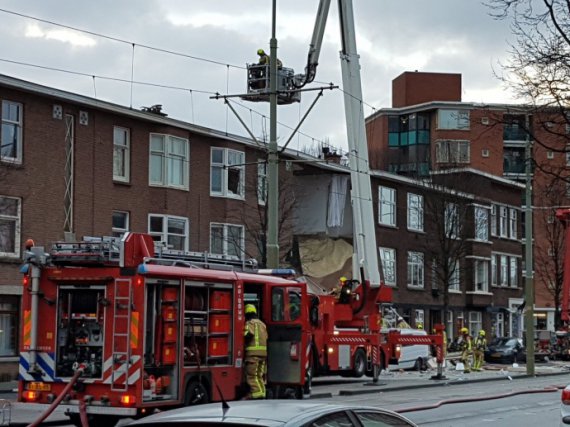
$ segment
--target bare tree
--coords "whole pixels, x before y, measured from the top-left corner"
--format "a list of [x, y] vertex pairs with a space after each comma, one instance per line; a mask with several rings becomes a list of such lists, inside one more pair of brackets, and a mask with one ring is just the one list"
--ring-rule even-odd
[[553, 178], [538, 198], [538, 207], [534, 215], [543, 231], [534, 246], [534, 253], [536, 261], [534, 266], [536, 275], [543, 280], [537, 281], [552, 297], [555, 310], [555, 328], [559, 328], [561, 324], [560, 309], [561, 304], [564, 268], [564, 224], [555, 218], [556, 208], [563, 205], [566, 195], [566, 189], [563, 182]]
[[427, 262], [431, 262], [432, 290], [435, 296], [441, 296], [443, 301], [442, 312], [442, 323], [446, 322], [450, 301], [450, 290], [460, 287], [461, 279], [467, 277], [469, 267], [464, 262], [468, 249], [468, 240], [466, 239], [470, 232], [469, 224], [473, 224], [472, 217], [472, 200], [463, 193], [453, 189], [456, 178], [452, 175], [433, 175], [431, 181], [423, 181], [428, 188], [425, 199], [425, 222], [431, 226], [427, 231], [427, 237], [424, 241], [423, 251], [427, 256]]

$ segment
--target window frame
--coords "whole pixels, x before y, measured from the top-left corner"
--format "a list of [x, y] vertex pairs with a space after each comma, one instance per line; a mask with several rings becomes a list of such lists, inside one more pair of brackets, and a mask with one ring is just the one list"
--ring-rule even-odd
[[517, 288], [518, 286], [518, 262], [517, 257], [509, 257], [509, 286], [512, 288]]
[[517, 210], [514, 208], [509, 208], [509, 216], [508, 220], [509, 224], [509, 238], [516, 240], [518, 235], [517, 230], [518, 221], [517, 220]]
[[508, 287], [509, 276], [508, 263], [508, 257], [505, 255], [500, 255], [500, 257], [499, 262], [500, 260], [499, 269], [499, 286], [502, 287]]
[[[130, 212], [126, 211], [114, 210], [112, 214], [112, 236], [117, 237], [122, 237], [125, 233], [129, 231], [130, 227]], [[125, 223], [125, 227], [116, 227], [115, 224], [115, 214], [119, 214], [124, 215]]]
[[[424, 272], [425, 268], [424, 263], [424, 254], [421, 252], [411, 251], [407, 251], [407, 287], [415, 289], [424, 289], [425, 287]], [[414, 279], [417, 279], [417, 285], [414, 284]]]
[[[457, 109], [441, 108], [437, 110], [437, 130], [470, 130], [470, 111], [463, 109]], [[457, 116], [455, 120], [451, 120], [453, 114], [456, 114]], [[442, 113], [447, 113], [445, 115]]]
[[[3, 303], [0, 303], [0, 328], [4, 329], [5, 335], [4, 342], [0, 341], [0, 358], [7, 357], [13, 357], [18, 356], [19, 350], [19, 337], [21, 327], [19, 323], [19, 311], [21, 296], [17, 295], [3, 295]], [[3, 317], [9, 319], [6, 326], [2, 320]], [[11, 344], [14, 348], [9, 348]], [[7, 344], [5, 348], [3, 344]]]
[[[223, 147], [211, 147], [210, 152], [210, 196], [215, 197], [221, 197], [241, 200], [245, 200], [245, 151], [241, 151]], [[238, 193], [234, 193], [229, 190], [228, 177], [228, 169], [237, 169], [239, 173]], [[214, 176], [213, 172], [215, 168], [220, 170], [220, 182], [221, 190], [219, 191], [213, 190]], [[241, 161], [233, 165], [229, 163], [230, 152], [241, 157]], [[213, 156], [214, 152], [222, 152], [222, 162], [214, 162]]]
[[451, 202], [446, 202], [444, 212], [444, 223], [445, 235], [447, 238], [456, 239], [459, 237], [460, 230], [459, 217], [459, 207], [457, 203]]
[[508, 210], [506, 206], [499, 206], [499, 237], [505, 238], [508, 237]]
[[493, 204], [491, 207], [490, 220], [491, 225], [490, 230], [490, 235], [496, 237], [497, 235], [497, 205]]
[[[150, 133], [149, 138], [149, 186], [157, 187], [170, 188], [188, 191], [189, 187], [190, 163], [190, 148], [188, 139], [174, 135], [158, 133]], [[176, 184], [171, 182], [171, 175], [174, 169], [172, 159], [178, 159], [182, 161], [182, 166], [180, 171], [182, 174], [182, 184]], [[153, 156], [160, 156], [161, 174], [160, 180], [153, 180]], [[173, 152], [173, 143], [177, 141], [183, 142], [184, 151], [184, 155], [180, 155]], [[160, 150], [153, 148], [153, 138], [162, 138], [162, 149]]]
[[[480, 206], [475, 206], [474, 209], [475, 239], [481, 241], [488, 241], [489, 237], [489, 220], [488, 209]], [[484, 224], [481, 222], [484, 221]]]
[[[210, 222], [210, 245], [209, 250], [212, 255], [220, 255], [228, 259], [243, 260], [245, 256], [245, 226], [238, 224], [223, 223], [215, 222]], [[228, 236], [230, 228], [236, 228], [241, 230], [239, 238], [239, 246], [236, 248], [240, 255], [233, 255], [228, 253], [228, 249], [231, 244]], [[222, 228], [221, 246], [222, 252], [214, 251], [212, 239], [213, 239], [213, 228]]]
[[[130, 179], [130, 129], [125, 127], [117, 126], [113, 126], [113, 180], [115, 181], [129, 183]], [[116, 164], [118, 157], [119, 152], [122, 156], [124, 169], [124, 175], [117, 173]], [[121, 144], [122, 141], [117, 142], [117, 131], [120, 131], [125, 137], [124, 144]]]
[[[397, 286], [397, 268], [396, 249], [392, 248], [384, 247], [379, 247], [379, 252], [381, 263], [383, 275], [384, 283], [389, 286]], [[392, 274], [388, 274], [389, 271]], [[393, 280], [389, 280], [390, 277]]]
[[478, 311], [469, 311], [468, 314], [468, 325], [469, 331], [473, 334], [479, 333], [477, 332], [482, 329], [482, 313]]
[[[7, 100], [2, 100], [0, 114], [1, 121], [0, 122], [0, 161], [7, 163], [18, 164], [22, 164], [23, 160], [23, 104], [18, 102]], [[9, 126], [14, 128], [16, 132], [16, 142], [15, 140], [16, 157], [6, 156], [2, 155], [2, 148], [5, 144], [2, 140], [4, 126]], [[8, 105], [17, 107], [18, 120], [10, 120], [4, 116], [4, 105]]]
[[[378, 205], [378, 223], [381, 225], [395, 227], [396, 225], [396, 189], [380, 185], [378, 188], [378, 194], [379, 200]], [[383, 196], [383, 191], [390, 195], [389, 200], [386, 200]], [[389, 222], [383, 222], [383, 217], [389, 218]]]
[[257, 166], [257, 192], [258, 204], [264, 206], [266, 205], [267, 201], [268, 194], [267, 189], [268, 180], [267, 173], [267, 162], [264, 160], [258, 160]]
[[[489, 292], [489, 261], [485, 260], [475, 259], [474, 262], [473, 274], [474, 286], [474, 292], [479, 293], [485, 293]], [[481, 271], [479, 267], [484, 267]], [[483, 279], [480, 283], [479, 279]]]
[[496, 287], [499, 286], [498, 277], [498, 271], [499, 273], [496, 254], [491, 254], [490, 269], [491, 280], [490, 282], [492, 287]]
[[[461, 284], [460, 276], [460, 264], [459, 260], [455, 260], [455, 266], [450, 278], [449, 277], [448, 289], [449, 291], [454, 292], [461, 292], [460, 282]], [[451, 263], [451, 259], [449, 262]]]
[[470, 164], [470, 140], [461, 140], [441, 139], [435, 141], [435, 147], [436, 163], [447, 164], [447, 163], [454, 164]]
[[[22, 198], [0, 195], [0, 221], [8, 223], [14, 223], [13, 228], [13, 242], [8, 243], [13, 243], [13, 251], [3, 251], [0, 246], [0, 257], [5, 258], [19, 258], [20, 256], [21, 237], [22, 207]], [[4, 203], [4, 199], [15, 201], [16, 205], [16, 214], [3, 213]]]
[[407, 225], [409, 231], [415, 231], [424, 232], [424, 208], [423, 195], [407, 192]]
[[[189, 218], [180, 216], [169, 215], [149, 213], [148, 216], [148, 234], [152, 236], [154, 241], [157, 242], [157, 239], [154, 239], [154, 237], [160, 237], [159, 243], [166, 246], [167, 250], [172, 248], [168, 248], [168, 238], [170, 235], [174, 236], [183, 237], [184, 241], [183, 248], [180, 249], [174, 248], [176, 250], [180, 250], [185, 252], [189, 250], [190, 243], [189, 239], [189, 235], [190, 223]], [[184, 221], [184, 234], [170, 233], [168, 231], [168, 224], [170, 219], [180, 221], [180, 220]], [[162, 218], [162, 229], [161, 233], [151, 230], [151, 218]]]

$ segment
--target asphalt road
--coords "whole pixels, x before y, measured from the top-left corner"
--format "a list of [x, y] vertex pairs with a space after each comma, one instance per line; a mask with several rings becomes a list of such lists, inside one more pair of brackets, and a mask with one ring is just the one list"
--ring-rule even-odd
[[[340, 395], [336, 391], [341, 387], [358, 385], [366, 380], [327, 380], [313, 388], [313, 393], [325, 394], [332, 391], [333, 397], [318, 399], [322, 401], [339, 402], [382, 407], [400, 412], [421, 426], [457, 426], [466, 427], [487, 425], [512, 427], [557, 426], [560, 421], [560, 390], [499, 398], [499, 396], [511, 393], [530, 392], [534, 390], [542, 391], [548, 388], [563, 386], [570, 379], [569, 375], [540, 378], [518, 379], [511, 381], [507, 379], [480, 383], [468, 383], [418, 389], [382, 391], [381, 385], [376, 392], [368, 392], [364, 394]], [[467, 399], [480, 399], [493, 398], [489, 400], [448, 404], [433, 409], [408, 412], [406, 410], [432, 405], [452, 399]], [[16, 394], [0, 394], [0, 398], [14, 399]]]

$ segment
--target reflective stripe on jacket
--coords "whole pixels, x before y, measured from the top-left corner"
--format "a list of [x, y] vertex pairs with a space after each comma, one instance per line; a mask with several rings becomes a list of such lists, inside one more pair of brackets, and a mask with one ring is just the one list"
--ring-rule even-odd
[[267, 356], [267, 342], [268, 336], [266, 326], [261, 320], [255, 318], [246, 322], [244, 331], [245, 341], [245, 350], [246, 356]]

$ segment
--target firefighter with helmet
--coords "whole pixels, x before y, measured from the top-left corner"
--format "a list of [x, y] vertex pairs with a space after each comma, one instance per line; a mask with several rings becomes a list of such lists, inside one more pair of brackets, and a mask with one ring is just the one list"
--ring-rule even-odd
[[[270, 65], [270, 56], [266, 54], [264, 50], [262, 49], [258, 49], [257, 53], [259, 57], [258, 65]], [[282, 69], [282, 63], [277, 57], [277, 65], [278, 69]]]
[[348, 279], [344, 276], [343, 276], [341, 277], [340, 277], [339, 281], [336, 286], [332, 289], [331, 294], [332, 295], [333, 295], [337, 298], [339, 298], [341, 294], [342, 290], [346, 283]]
[[465, 373], [469, 373], [471, 370], [470, 365], [470, 361], [472, 354], [472, 339], [467, 328], [463, 326], [460, 330], [459, 346], [461, 351], [461, 355], [460, 360], [463, 364]]
[[473, 354], [474, 352], [473, 360], [474, 358], [473, 367], [473, 371], [480, 371], [484, 361], [484, 352], [487, 346], [486, 334], [484, 330], [480, 330], [478, 335], [474, 342], [474, 347]]
[[245, 399], [264, 399], [266, 396], [265, 381], [267, 353], [267, 342], [268, 336], [266, 326], [258, 317], [256, 307], [252, 304], [245, 304], [245, 317], [246, 321], [244, 330], [245, 352], [245, 372], [247, 384], [249, 385], [249, 392]]

